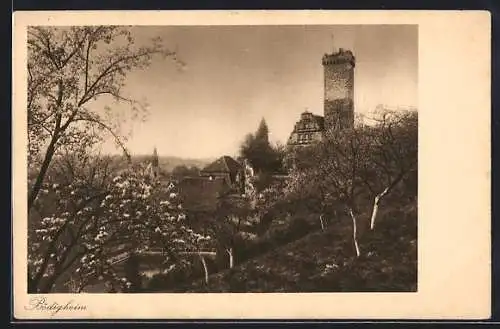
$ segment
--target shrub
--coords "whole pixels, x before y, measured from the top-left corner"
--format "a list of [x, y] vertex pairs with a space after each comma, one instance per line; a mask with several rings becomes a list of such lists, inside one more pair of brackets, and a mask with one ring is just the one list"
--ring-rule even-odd
[[127, 289], [126, 287], [126, 292], [140, 292], [142, 287], [142, 279], [140, 273], [140, 262], [139, 258], [136, 254], [132, 254], [126, 261], [124, 266], [125, 278], [131, 283]]

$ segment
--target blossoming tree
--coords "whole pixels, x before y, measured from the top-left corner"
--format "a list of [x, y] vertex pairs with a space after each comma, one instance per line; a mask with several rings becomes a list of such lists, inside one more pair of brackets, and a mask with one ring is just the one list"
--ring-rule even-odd
[[[131, 71], [147, 68], [154, 57], [159, 55], [171, 58], [182, 65], [176, 58], [175, 53], [166, 49], [160, 39], [155, 39], [146, 44], [141, 44], [135, 39], [131, 27], [103, 26], [45, 27], [34, 26], [28, 29], [28, 58], [27, 62], [28, 80], [27, 100], [28, 122], [28, 161], [32, 171], [37, 173], [29, 189], [28, 202], [28, 211], [32, 210], [44, 182], [45, 177], [54, 158], [62, 146], [74, 144], [95, 144], [107, 139], [112, 139], [125, 150], [125, 141], [126, 133], [120, 131], [124, 120], [136, 118], [146, 110], [144, 102], [136, 100], [125, 92], [126, 78]], [[117, 111], [109, 106], [113, 101], [123, 104], [129, 111]]]
[[[71, 282], [74, 290], [80, 290], [94, 279], [108, 278], [112, 281], [123, 281], [113, 268], [114, 254], [135, 252], [154, 246], [160, 246], [174, 255], [175, 250], [196, 240], [182, 224], [182, 210], [173, 201], [175, 195], [164, 195], [162, 187], [148, 178], [141, 168], [129, 168], [118, 175], [101, 156], [89, 157], [95, 146], [107, 139], [113, 139], [127, 154], [125, 145], [126, 135], [121, 130], [124, 117], [134, 119], [145, 112], [145, 105], [125, 93], [126, 76], [134, 70], [147, 68], [156, 55], [167, 57], [182, 65], [173, 52], [166, 49], [160, 39], [141, 45], [135, 38], [131, 27], [105, 26], [43, 27], [36, 26], [28, 28], [28, 94], [28, 155], [29, 177], [28, 196], [29, 236], [28, 267], [28, 288], [30, 292], [52, 292], [60, 282]], [[126, 106], [130, 111], [117, 111], [108, 106], [113, 101]]]
[[47, 182], [43, 186], [40, 197], [43, 204], [52, 205], [51, 209], [41, 209], [37, 220], [33, 217], [30, 225], [29, 244], [29, 291], [44, 293], [58, 290], [56, 285], [71, 281], [74, 291], [80, 291], [89, 284], [107, 281], [124, 289], [130, 284], [120, 271], [120, 260], [131, 254], [138, 254], [150, 249], [160, 249], [165, 255], [164, 266], [175, 266], [183, 262], [180, 252], [193, 248], [208, 237], [195, 233], [185, 222], [186, 217], [172, 184], [166, 185], [154, 180], [139, 166], [133, 166], [114, 174], [106, 171], [101, 158], [94, 158], [91, 164], [92, 168], [89, 172], [60, 183]]

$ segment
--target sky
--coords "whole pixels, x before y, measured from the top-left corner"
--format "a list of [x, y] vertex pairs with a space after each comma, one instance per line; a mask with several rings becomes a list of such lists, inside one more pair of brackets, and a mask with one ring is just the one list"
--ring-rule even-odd
[[[148, 121], [133, 124], [133, 134], [127, 144], [132, 154], [151, 154], [155, 146], [160, 155], [190, 158], [210, 158], [226, 155], [234, 156], [246, 134], [254, 132], [263, 117], [269, 126], [271, 141], [285, 143], [301, 113], [306, 110], [323, 116], [323, 69], [320, 58], [338, 48], [350, 49], [356, 58], [354, 85], [354, 104], [356, 113], [370, 113], [377, 105], [417, 107], [418, 47], [418, 26], [408, 25], [323, 25], [295, 26], [167, 26], [133, 27], [133, 33], [139, 42], [146, 42], [151, 38], [159, 36], [168, 48], [177, 51], [178, 57], [186, 64], [182, 71], [170, 59], [154, 59], [150, 68], [130, 73], [124, 89], [130, 96], [148, 101]], [[109, 153], [120, 153], [111, 143], [103, 148]]]

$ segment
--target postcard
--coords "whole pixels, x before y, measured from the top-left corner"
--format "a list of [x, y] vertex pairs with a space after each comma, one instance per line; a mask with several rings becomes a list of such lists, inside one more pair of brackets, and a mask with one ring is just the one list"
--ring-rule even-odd
[[13, 18], [13, 307], [15, 319], [178, 319], [485, 319], [491, 315], [490, 155], [491, 39], [489, 12], [476, 11], [303, 11], [119, 11], [15, 12]]

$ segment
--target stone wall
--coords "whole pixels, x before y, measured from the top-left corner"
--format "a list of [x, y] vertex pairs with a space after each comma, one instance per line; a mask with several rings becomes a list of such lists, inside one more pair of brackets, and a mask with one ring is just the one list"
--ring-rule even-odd
[[325, 120], [325, 129], [328, 130], [351, 128], [354, 126], [354, 107], [353, 100], [349, 98], [343, 98], [345, 99], [325, 100], [324, 104]]

